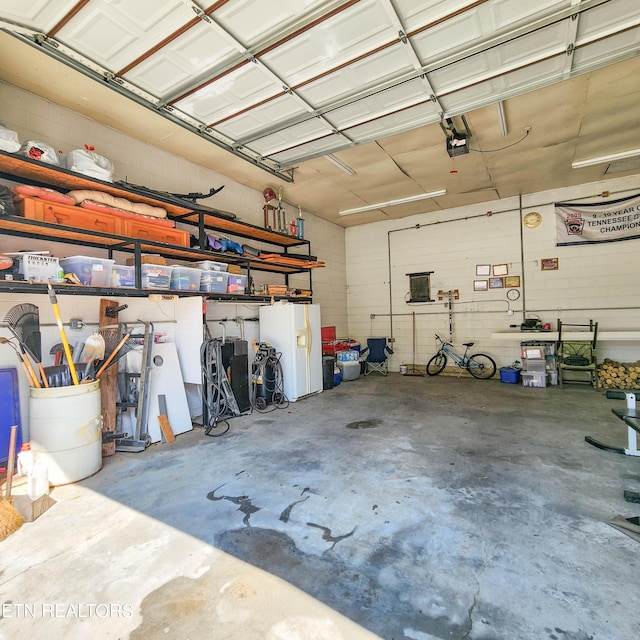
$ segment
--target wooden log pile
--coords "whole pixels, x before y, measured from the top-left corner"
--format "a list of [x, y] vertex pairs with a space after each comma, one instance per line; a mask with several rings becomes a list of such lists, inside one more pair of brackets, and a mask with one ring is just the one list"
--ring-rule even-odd
[[615, 361], [606, 358], [597, 368], [596, 375], [596, 387], [599, 389], [640, 389], [640, 361], [629, 363], [623, 363]]

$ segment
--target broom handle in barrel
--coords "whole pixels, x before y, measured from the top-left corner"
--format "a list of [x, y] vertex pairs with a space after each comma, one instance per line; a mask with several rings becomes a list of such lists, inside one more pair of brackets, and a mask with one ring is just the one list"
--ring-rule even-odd
[[16, 445], [17, 445], [17, 433], [18, 425], [10, 426], [9, 453], [7, 463], [7, 474], [5, 492], [6, 490], [6, 499], [10, 500], [11, 496], [12, 484], [14, 469]]
[[[0, 344], [7, 344], [11, 346], [16, 354], [21, 364], [23, 371], [28, 382], [30, 387], [37, 387], [37, 381], [34, 381], [34, 378], [25, 361], [19, 349], [13, 345], [13, 343], [8, 339], [0, 336]], [[15, 334], [16, 333], [12, 331]]]
[[[49, 387], [48, 381], [42, 364], [35, 356], [32, 351], [25, 346], [24, 355], [25, 359], [28, 363], [29, 368], [30, 368], [36, 382], [36, 387], [40, 388], [43, 386], [48, 389]], [[31, 364], [30, 357], [38, 368], [38, 372], [37, 373], [32, 362]], [[42, 385], [40, 384], [40, 380], [42, 381]], [[39, 371], [40, 376], [37, 375]]]
[[71, 350], [68, 342], [66, 336], [62, 322], [55, 292], [49, 281], [48, 286], [48, 291], [50, 300], [53, 307], [54, 313], [61, 338], [74, 386], [79, 384]]
[[34, 376], [32, 374], [32, 369], [30, 370], [25, 361], [23, 357], [19, 351], [15, 351], [21, 363], [24, 372], [26, 376], [31, 387], [38, 388], [38, 381], [34, 380]]
[[49, 385], [47, 377], [43, 366], [41, 362], [38, 362], [38, 366], [39, 370], [42, 380], [42, 382], [45, 388], [49, 388]]
[[113, 360], [115, 356], [129, 338], [131, 334], [127, 333], [118, 344], [97, 372], [95, 376], [97, 380], [100, 376]]
[[[41, 362], [35, 355], [31, 349], [26, 346], [26, 344], [23, 344], [23, 351], [25, 358], [28, 362], [35, 379], [36, 379], [36, 385], [39, 389], [42, 386], [49, 388], [48, 382], [43, 366]], [[42, 385], [40, 385], [40, 381], [37, 374], [30, 361], [29, 358], [31, 358], [37, 367], [42, 381]]]
[[30, 360], [26, 352], [20, 343], [20, 347], [22, 354], [22, 359], [25, 367], [29, 372], [29, 376], [34, 387], [41, 388], [42, 386]]

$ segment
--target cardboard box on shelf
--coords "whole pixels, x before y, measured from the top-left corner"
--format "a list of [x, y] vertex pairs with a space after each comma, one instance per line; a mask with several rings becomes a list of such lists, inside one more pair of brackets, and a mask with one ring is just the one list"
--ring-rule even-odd
[[287, 293], [287, 289], [286, 285], [279, 285], [267, 284], [267, 294], [270, 295], [285, 296]]
[[50, 279], [55, 281], [59, 281], [61, 271], [58, 257], [45, 256], [36, 253], [30, 254], [25, 252], [23, 255], [14, 256], [18, 271], [25, 280], [30, 280], [46, 282]]
[[[165, 266], [167, 262], [166, 258], [162, 256], [148, 254], [150, 255], [141, 255], [141, 264], [153, 264]], [[126, 259], [126, 265], [129, 266], [135, 265], [135, 258], [131, 257]]]

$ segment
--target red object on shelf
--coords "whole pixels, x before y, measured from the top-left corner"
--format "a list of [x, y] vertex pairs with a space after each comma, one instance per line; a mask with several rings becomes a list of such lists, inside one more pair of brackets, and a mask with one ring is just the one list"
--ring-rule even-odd
[[323, 342], [328, 341], [334, 341], [336, 338], [336, 326], [326, 326], [321, 328], [321, 336]]
[[322, 344], [322, 355], [335, 355], [337, 351], [348, 350], [350, 347], [351, 341], [347, 339], [336, 339], [336, 330], [335, 326], [327, 326], [321, 328]]

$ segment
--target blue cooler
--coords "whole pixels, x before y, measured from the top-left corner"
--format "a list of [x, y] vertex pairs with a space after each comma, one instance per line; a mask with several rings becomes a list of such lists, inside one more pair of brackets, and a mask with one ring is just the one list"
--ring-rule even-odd
[[500, 380], [502, 383], [513, 384], [519, 384], [520, 380], [520, 369], [513, 368], [509, 367], [500, 368]]

